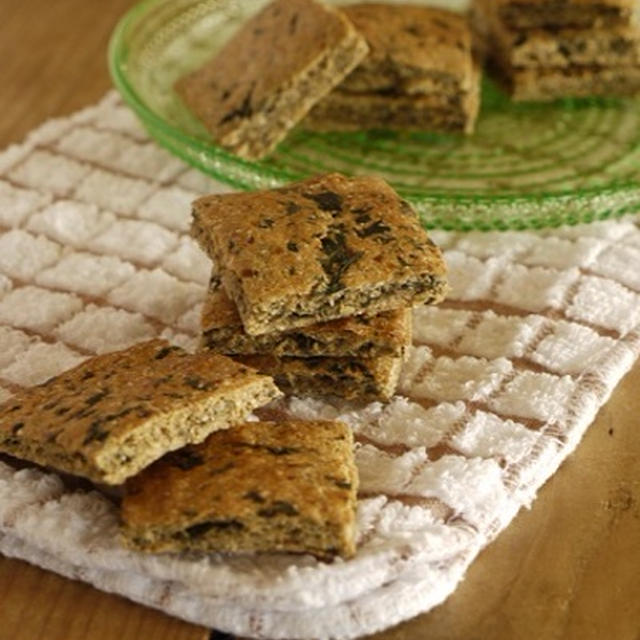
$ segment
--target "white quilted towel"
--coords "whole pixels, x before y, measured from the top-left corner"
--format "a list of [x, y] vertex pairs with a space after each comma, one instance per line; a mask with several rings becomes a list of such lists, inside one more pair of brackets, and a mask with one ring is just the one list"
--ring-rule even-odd
[[[66, 486], [56, 475], [0, 462], [0, 551], [200, 624], [241, 635], [268, 638], [352, 638], [377, 631], [436, 606], [451, 593], [478, 552], [503, 529], [574, 449], [593, 417], [640, 352], [640, 231], [636, 217], [623, 220], [541, 232], [433, 233], [434, 239], [443, 247], [450, 270], [451, 295], [441, 307], [416, 309], [414, 344], [403, 370], [399, 392], [387, 405], [286, 399], [277, 409], [301, 418], [340, 417], [353, 426], [361, 484], [358, 519], [358, 552], [352, 560], [323, 563], [306, 556], [149, 555], [124, 550], [117, 540], [117, 509], [100, 494]], [[189, 348], [195, 346], [210, 264], [188, 236], [190, 201], [199, 194], [226, 189], [176, 160], [153, 143], [113, 93], [102, 102], [67, 119], [50, 122], [33, 132], [25, 143], [0, 153], [0, 401], [8, 398], [21, 386], [37, 384], [90, 356], [160, 335]]]

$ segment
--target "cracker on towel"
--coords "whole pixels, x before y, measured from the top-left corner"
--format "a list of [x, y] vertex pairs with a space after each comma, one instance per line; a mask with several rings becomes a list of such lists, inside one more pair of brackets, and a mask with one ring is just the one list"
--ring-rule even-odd
[[329, 91], [366, 55], [367, 45], [340, 10], [313, 0], [276, 0], [246, 22], [211, 61], [178, 81], [176, 88], [186, 103], [205, 125], [220, 145], [245, 158], [258, 158], [269, 153], [286, 134], [307, 112], [315, 102]]
[[224, 290], [216, 269], [214, 269], [202, 312], [202, 329], [201, 348], [228, 355], [239, 354], [269, 354], [277, 356], [351, 356], [361, 358], [369, 358], [385, 355], [402, 356], [411, 339], [411, 309], [392, 310], [373, 316], [354, 316], [312, 325], [287, 332], [280, 332], [251, 336], [244, 331], [240, 317], [234, 304]]
[[167, 452], [193, 442], [199, 442], [212, 432], [242, 421], [254, 408], [264, 405], [280, 394], [271, 379], [223, 356], [207, 353], [191, 354], [162, 340], [151, 340], [120, 351], [94, 357], [40, 385], [19, 391], [0, 408], [0, 450], [13, 456], [108, 484], [119, 484]]
[[357, 472], [353, 458], [353, 441], [350, 429], [344, 423], [329, 421], [290, 421], [286, 422], [252, 422], [213, 434], [204, 443], [172, 452], [128, 482], [122, 504], [123, 538], [127, 546], [146, 551], [177, 551], [184, 550], [250, 552], [282, 551], [313, 554], [320, 557], [351, 556], [355, 551], [355, 519]]
[[192, 234], [218, 266], [224, 287], [238, 309], [246, 332], [252, 335], [291, 329], [355, 314], [373, 315], [387, 310], [441, 301], [446, 291], [446, 268], [440, 251], [431, 241], [410, 205], [401, 199], [385, 181], [374, 177], [347, 178], [339, 174], [326, 174], [274, 190], [207, 196], [196, 200], [193, 206]]
[[280, 389], [288, 394], [317, 397], [334, 396], [356, 400], [389, 400], [396, 390], [401, 370], [403, 358], [395, 356], [381, 356], [373, 358], [335, 357], [279, 357], [267, 355], [239, 355], [233, 357], [238, 361], [248, 365], [273, 378]]

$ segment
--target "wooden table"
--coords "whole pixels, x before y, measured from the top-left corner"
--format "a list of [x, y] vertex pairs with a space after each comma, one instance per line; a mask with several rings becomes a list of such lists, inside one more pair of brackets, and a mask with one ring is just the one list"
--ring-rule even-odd
[[[636, 366], [615, 392], [578, 449], [540, 493], [531, 511], [521, 513], [510, 527], [475, 561], [462, 585], [442, 607], [377, 636], [376, 640], [640, 640], [640, 463], [640, 366]], [[104, 60], [108, 36], [118, 16], [132, 4], [131, 0], [0, 0], [0, 55], [2, 74], [0, 97], [0, 147], [20, 140], [29, 129], [48, 117], [63, 115], [98, 100], [110, 85]], [[21, 562], [0, 558], [0, 640], [146, 640], [206, 640], [209, 632], [75, 582], [69, 581]]]

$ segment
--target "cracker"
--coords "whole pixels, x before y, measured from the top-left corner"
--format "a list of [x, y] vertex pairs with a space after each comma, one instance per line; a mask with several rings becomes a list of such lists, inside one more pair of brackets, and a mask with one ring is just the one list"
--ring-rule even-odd
[[269, 154], [298, 121], [302, 119], [315, 102], [331, 90], [367, 53], [367, 44], [340, 11], [313, 0], [275, 0], [243, 25], [240, 29], [211, 61], [178, 81], [175, 88], [188, 106], [204, 124], [218, 143], [238, 155], [251, 160]]
[[288, 422], [251, 422], [211, 436], [203, 443], [171, 453], [128, 482], [122, 504], [123, 538], [127, 546], [144, 551], [163, 551], [284, 552], [309, 553], [325, 558], [354, 555], [355, 547], [357, 472], [353, 459], [353, 439], [349, 428], [341, 422], [319, 421], [292, 421]]
[[592, 96], [633, 95], [640, 93], [640, 66], [633, 67], [581, 67], [502, 70], [504, 81], [513, 99], [517, 101], [548, 101], [568, 97], [579, 98]]
[[446, 291], [446, 268], [440, 251], [430, 240], [409, 204], [402, 200], [383, 180], [373, 177], [347, 178], [338, 174], [327, 174], [274, 190], [209, 196], [196, 200], [193, 207], [192, 234], [218, 266], [224, 287], [238, 309], [246, 332], [252, 335], [286, 330], [357, 314], [374, 315], [383, 311], [441, 301]]
[[400, 309], [383, 312], [376, 316], [354, 316], [308, 326], [289, 332], [273, 333], [251, 336], [245, 332], [235, 306], [226, 293], [215, 271], [211, 279], [208, 293], [203, 307], [201, 348], [228, 355], [239, 354], [270, 354], [278, 356], [350, 356], [362, 358], [369, 358], [384, 355], [402, 356], [411, 339], [411, 310]]
[[334, 396], [355, 400], [377, 400], [388, 401], [394, 394], [397, 386], [403, 361], [401, 357], [388, 356], [366, 359], [343, 357], [278, 357], [266, 355], [240, 355], [233, 358], [272, 377], [279, 388], [287, 394], [319, 397]]
[[335, 90], [316, 105], [304, 120], [302, 126], [315, 131], [352, 131], [368, 129], [415, 130], [420, 131], [473, 133], [480, 106], [479, 73], [475, 89], [461, 95], [447, 96], [443, 95], [436, 98], [432, 96], [404, 95], [369, 93], [352, 93], [345, 91]]
[[382, 91], [411, 94], [440, 93], [451, 95], [472, 90], [473, 80], [472, 45], [470, 29], [465, 16], [447, 10], [417, 5], [394, 5], [366, 3], [344, 7], [344, 12], [367, 41], [369, 53], [359, 65], [342, 81], [340, 88], [347, 91], [368, 93]]
[[167, 452], [193, 442], [200, 442], [213, 431], [226, 428], [245, 419], [249, 412], [280, 395], [272, 380], [223, 356], [203, 353], [192, 355], [161, 340], [152, 340], [120, 351], [94, 357], [38, 386], [19, 391], [0, 408], [0, 450], [13, 456], [106, 484], [119, 484]]
[[628, 25], [637, 21], [637, 2], [633, 0], [491, 0], [491, 4], [495, 7], [504, 23], [513, 29], [550, 28], [575, 27], [582, 28], [605, 27], [617, 25]]
[[586, 66], [628, 66], [637, 65], [640, 61], [640, 30], [636, 27], [622, 26], [594, 29], [577, 29], [573, 28], [519, 31], [510, 29], [499, 19], [491, 0], [476, 0], [473, 15], [480, 32], [489, 35], [492, 45], [491, 50], [494, 56], [498, 56], [504, 65], [522, 68]]

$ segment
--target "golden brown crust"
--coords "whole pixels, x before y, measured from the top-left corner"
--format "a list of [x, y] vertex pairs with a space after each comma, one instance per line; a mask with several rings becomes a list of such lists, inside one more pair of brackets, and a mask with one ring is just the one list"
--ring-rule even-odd
[[407, 4], [364, 3], [345, 7], [344, 12], [358, 30], [365, 38], [369, 47], [369, 54], [340, 84], [341, 89], [355, 92], [392, 91], [412, 94], [437, 93], [457, 94], [471, 89], [472, 79], [472, 64], [471, 33], [465, 16], [448, 10]]
[[362, 358], [369, 358], [384, 355], [402, 356], [411, 339], [411, 311], [407, 309], [391, 310], [372, 317], [354, 316], [312, 325], [288, 332], [270, 333], [252, 337], [244, 331], [240, 317], [235, 306], [222, 287], [219, 277], [215, 271], [210, 282], [209, 291], [204, 303], [202, 314], [202, 331], [201, 348], [228, 355], [239, 354], [270, 354], [278, 356], [350, 356]]
[[176, 89], [186, 103], [221, 145], [246, 158], [258, 158], [268, 153], [306, 113], [316, 101], [330, 91], [367, 53], [366, 43], [340, 11], [313, 0], [275, 0], [243, 25], [240, 29], [211, 61], [178, 81]]
[[338, 174], [329, 174], [269, 191], [206, 196], [193, 204], [193, 235], [218, 266], [225, 289], [236, 305], [247, 333], [254, 335], [275, 331], [282, 331], [355, 314], [374, 315], [385, 310], [441, 301], [446, 291], [446, 268], [440, 251], [430, 240], [412, 209], [383, 180], [373, 177], [347, 178]]
[[167, 452], [190, 442], [199, 442], [212, 432], [243, 420], [251, 410], [280, 395], [272, 380], [223, 356], [204, 353], [192, 355], [161, 340], [152, 340], [121, 351], [94, 357], [38, 386], [20, 391], [0, 408], [0, 450], [18, 457], [107, 484], [118, 484]]
[[282, 551], [313, 554], [322, 557], [354, 555], [355, 547], [355, 519], [357, 472], [353, 459], [353, 444], [351, 432], [343, 423], [325, 421], [251, 422], [213, 435], [200, 445], [188, 447], [168, 455], [128, 482], [122, 505], [123, 535], [126, 545], [145, 551], [174, 551], [187, 550], [252, 552]]

